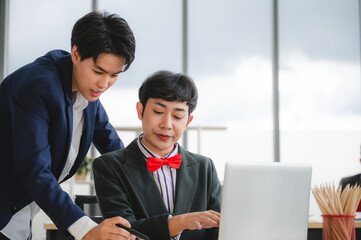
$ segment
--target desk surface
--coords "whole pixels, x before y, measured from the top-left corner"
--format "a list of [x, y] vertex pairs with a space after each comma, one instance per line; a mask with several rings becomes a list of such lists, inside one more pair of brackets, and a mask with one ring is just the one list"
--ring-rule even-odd
[[55, 224], [53, 223], [45, 223], [44, 225], [44, 229], [49, 230], [57, 230], [57, 228]]
[[[308, 222], [308, 228], [311, 229], [318, 229], [322, 228], [322, 223], [321, 221], [317, 221], [313, 220]], [[57, 230], [57, 227], [52, 223], [45, 223], [44, 226], [45, 229], [48, 230]], [[355, 221], [355, 228], [361, 228], [361, 221]]]
[[[320, 218], [320, 221], [314, 221], [313, 219], [309, 219], [308, 226], [307, 240], [321, 240], [323, 239], [322, 234], [322, 218]], [[58, 231], [57, 230], [56, 226], [52, 223], [43, 224], [46, 231], [47, 240], [65, 240], [74, 239], [66, 237]], [[361, 221], [355, 221], [356, 233], [356, 240], [361, 240]]]
[[[309, 222], [308, 224], [308, 228], [311, 229], [315, 229], [322, 228], [322, 222]], [[361, 228], [361, 221], [355, 221], [355, 228]]]
[[[322, 217], [320, 216], [310, 216], [309, 219], [308, 224], [308, 228], [311, 229], [317, 229], [322, 228]], [[361, 228], [361, 223], [360, 219], [356, 219], [358, 220], [355, 220], [355, 228]]]

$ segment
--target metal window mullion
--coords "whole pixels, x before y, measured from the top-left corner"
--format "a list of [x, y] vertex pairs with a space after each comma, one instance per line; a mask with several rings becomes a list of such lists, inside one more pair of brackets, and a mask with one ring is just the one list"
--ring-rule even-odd
[[[186, 0], [182, 0], [182, 73], [184, 74], [188, 74], [188, 1]], [[183, 139], [183, 147], [188, 150], [188, 130], [187, 130], [185, 131], [184, 131], [182, 139]]]
[[94, 13], [94, 11], [98, 11], [98, 0], [92, 0], [91, 2], [92, 6], [91, 4], [91, 9]]
[[7, 74], [8, 68], [7, 70], [8, 62], [8, 34], [9, 14], [9, 1], [7, 0], [0, 0], [0, 52], [0, 84], [6, 76]]
[[272, 60], [273, 82], [273, 136], [274, 158], [274, 162], [280, 162], [280, 139], [279, 118], [279, 73], [279, 60], [278, 51], [279, 53], [278, 46], [278, 0], [273, 0], [272, 3]]

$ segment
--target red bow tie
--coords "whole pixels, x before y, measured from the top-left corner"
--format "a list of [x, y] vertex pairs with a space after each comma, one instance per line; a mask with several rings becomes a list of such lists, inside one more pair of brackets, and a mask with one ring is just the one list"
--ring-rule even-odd
[[173, 168], [177, 169], [180, 167], [181, 159], [181, 154], [178, 154], [174, 156], [169, 158], [163, 159], [161, 159], [153, 157], [149, 157], [147, 162], [147, 166], [151, 173], [157, 170], [161, 167], [165, 165], [167, 165]]

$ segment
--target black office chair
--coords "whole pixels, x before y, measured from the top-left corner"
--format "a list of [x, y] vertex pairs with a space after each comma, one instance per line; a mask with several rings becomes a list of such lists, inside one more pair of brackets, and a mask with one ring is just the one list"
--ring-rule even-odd
[[[340, 186], [342, 187], [343, 190], [349, 183], [350, 187], [351, 187], [355, 185], [361, 185], [361, 174], [357, 174], [357, 175], [350, 176], [342, 178], [340, 182]], [[361, 212], [361, 201], [360, 201], [356, 211], [359, 212]]]
[[94, 195], [75, 195], [75, 199], [74, 200], [75, 204], [79, 206], [92, 220], [99, 224], [100, 223], [104, 220], [104, 219], [101, 214], [96, 196]]

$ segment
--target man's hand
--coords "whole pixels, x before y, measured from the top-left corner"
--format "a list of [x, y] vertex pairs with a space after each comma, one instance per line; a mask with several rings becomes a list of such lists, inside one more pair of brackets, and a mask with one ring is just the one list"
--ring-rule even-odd
[[131, 227], [129, 222], [125, 219], [120, 217], [113, 217], [115, 218], [106, 219], [101, 223], [97, 226], [91, 229], [83, 238], [85, 240], [101, 240], [105, 239], [118, 240], [134, 240], [136, 239], [134, 235], [130, 234], [129, 232], [124, 229], [117, 227], [118, 226], [114, 225], [118, 223], [129, 228]]
[[202, 228], [206, 228], [219, 227], [220, 219], [220, 213], [217, 212], [212, 210], [206, 210], [208, 211], [198, 212], [194, 212], [178, 215], [173, 217], [168, 220], [168, 223], [170, 235], [172, 237], [176, 235], [182, 231], [187, 229], [192, 230], [196, 229], [201, 230]]
[[194, 230], [195, 229], [201, 230], [202, 228], [206, 228], [219, 227], [220, 219], [220, 213], [216, 212], [212, 210], [207, 210], [209, 211], [199, 212], [194, 212], [181, 215], [183, 218], [182, 224], [185, 228], [186, 229]]

